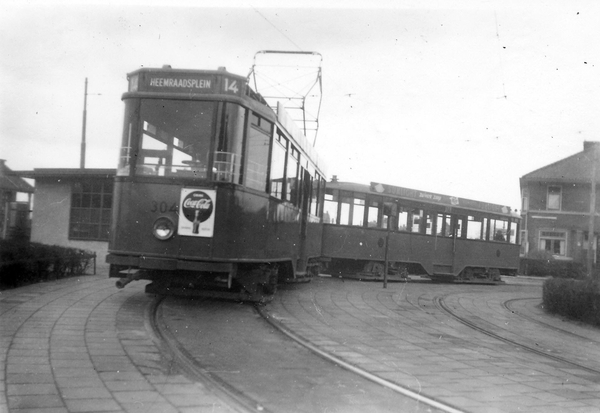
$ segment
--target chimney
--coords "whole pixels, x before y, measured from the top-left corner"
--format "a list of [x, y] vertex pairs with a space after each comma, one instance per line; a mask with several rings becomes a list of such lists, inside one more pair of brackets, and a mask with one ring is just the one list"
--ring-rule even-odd
[[584, 141], [584, 151], [587, 151], [595, 149], [593, 148], [599, 149], [600, 147], [600, 141]]

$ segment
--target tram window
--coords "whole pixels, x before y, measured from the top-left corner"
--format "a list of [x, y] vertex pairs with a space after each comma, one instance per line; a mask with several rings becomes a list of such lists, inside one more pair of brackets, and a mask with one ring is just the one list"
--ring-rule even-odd
[[425, 232], [420, 230], [422, 222], [423, 222], [423, 211], [419, 209], [413, 209], [410, 214], [409, 217], [410, 232], [418, 233], [423, 232]]
[[380, 226], [378, 222], [379, 214], [379, 210], [382, 203], [381, 202], [376, 200], [370, 199], [369, 202], [368, 211], [367, 226], [370, 227], [378, 227]]
[[338, 219], [337, 215], [338, 209], [338, 201], [339, 195], [338, 190], [326, 189], [324, 201], [324, 206], [323, 223], [338, 223]]
[[355, 226], [364, 226], [365, 202], [365, 194], [355, 194], [353, 201], [353, 207], [352, 220], [351, 224]]
[[483, 223], [481, 218], [477, 218], [469, 215], [467, 225], [467, 239], [482, 240], [482, 235]]
[[222, 108], [220, 126], [215, 147], [215, 152], [213, 160], [213, 179], [217, 181], [221, 181], [237, 183], [241, 183], [241, 172], [243, 148], [243, 142], [246, 113], [246, 109], [236, 104], [230, 103], [224, 103]]
[[298, 205], [297, 193], [298, 177], [298, 168], [300, 156], [299, 151], [291, 143], [288, 152], [287, 166], [286, 185], [286, 194], [285, 199], [291, 202], [295, 205]]
[[520, 231], [518, 222], [510, 222], [509, 238], [509, 242], [512, 244], [517, 244], [518, 242], [518, 237], [519, 231]]
[[[248, 131], [248, 151], [245, 176], [246, 178], [246, 186], [258, 190], [265, 191], [267, 182], [267, 169], [269, 156], [270, 134], [265, 133], [264, 128], [266, 128], [265, 124], [270, 124], [270, 130], [272, 130], [272, 124], [269, 122], [253, 114], [253, 121], [251, 126]], [[259, 122], [261, 124], [257, 126], [255, 122]]]
[[389, 201], [383, 202], [382, 219], [382, 223], [381, 227], [388, 229], [393, 230], [397, 229], [397, 224], [393, 218], [397, 216], [397, 204], [394, 202]]
[[445, 214], [437, 214], [436, 231], [436, 235], [446, 237], [452, 237], [451, 219], [451, 215]]
[[490, 219], [490, 233], [493, 237], [493, 241], [507, 241], [508, 221], [503, 220], [499, 219]]
[[339, 225], [349, 225], [351, 221], [350, 222], [350, 217], [351, 203], [353, 202], [353, 198], [349, 195], [343, 192], [341, 198], [341, 203], [339, 221]]
[[317, 216], [319, 215], [319, 201], [321, 186], [321, 178], [319, 174], [315, 173], [312, 186], [311, 197], [311, 202], [310, 213]]
[[172, 175], [202, 178], [207, 178], [209, 154], [213, 133], [213, 123], [215, 102], [195, 102], [158, 99], [148, 99], [142, 101], [140, 115], [143, 127], [139, 144], [139, 151], [137, 155], [136, 174], [162, 176]]
[[285, 169], [286, 155], [287, 139], [278, 132], [273, 139], [273, 148], [271, 157], [270, 180], [270, 195], [280, 199], [284, 199], [284, 189]]
[[410, 228], [409, 223], [409, 212], [408, 210], [404, 208], [400, 208], [400, 210], [398, 216], [398, 230], [401, 231], [409, 231]]
[[124, 126], [120, 153], [119, 164], [117, 171], [117, 176], [129, 176], [131, 168], [132, 157], [134, 152], [133, 148], [134, 136], [134, 125], [136, 125], [139, 113], [138, 111], [139, 107], [139, 100], [135, 99], [125, 99], [125, 107]]
[[421, 227], [421, 231], [425, 233], [427, 235], [433, 235], [434, 227], [433, 229], [434, 224], [433, 213], [429, 212], [425, 212], [424, 219], [424, 223], [425, 225]]

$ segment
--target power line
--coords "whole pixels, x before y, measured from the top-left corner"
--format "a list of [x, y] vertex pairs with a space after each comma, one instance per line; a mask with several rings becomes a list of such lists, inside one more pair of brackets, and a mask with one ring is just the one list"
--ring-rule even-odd
[[291, 39], [284, 33], [274, 24], [261, 13], [255, 8], [252, 5], [253, 10], [258, 14], [264, 19], [274, 28], [283, 36], [295, 46], [298, 50], [302, 51], [303, 49], [299, 46]]

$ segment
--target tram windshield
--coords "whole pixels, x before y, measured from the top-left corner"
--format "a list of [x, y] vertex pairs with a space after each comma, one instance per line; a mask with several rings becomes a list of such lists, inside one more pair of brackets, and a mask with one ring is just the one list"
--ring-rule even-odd
[[[219, 180], [239, 183], [240, 176], [245, 110], [238, 105], [226, 103], [157, 99], [142, 99], [138, 113], [136, 109], [136, 101], [126, 101], [126, 117], [119, 169], [119, 175], [128, 175], [132, 165], [135, 164], [135, 175], [169, 177], [176, 177]], [[139, 128], [138, 134], [134, 131]], [[211, 148], [215, 151], [212, 155]]]

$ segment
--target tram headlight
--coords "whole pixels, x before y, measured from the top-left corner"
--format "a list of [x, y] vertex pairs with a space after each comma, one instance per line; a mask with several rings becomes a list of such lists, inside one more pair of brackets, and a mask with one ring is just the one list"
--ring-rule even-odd
[[171, 238], [175, 233], [175, 228], [176, 230], [175, 224], [172, 220], [166, 217], [160, 217], [154, 222], [153, 229], [153, 234], [157, 239], [162, 240], [166, 240]]

